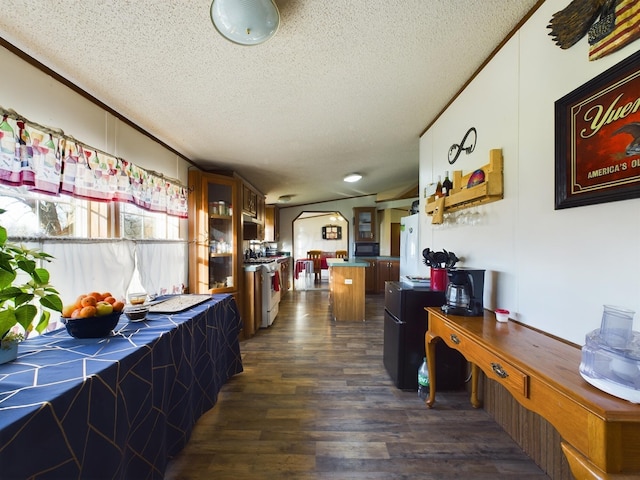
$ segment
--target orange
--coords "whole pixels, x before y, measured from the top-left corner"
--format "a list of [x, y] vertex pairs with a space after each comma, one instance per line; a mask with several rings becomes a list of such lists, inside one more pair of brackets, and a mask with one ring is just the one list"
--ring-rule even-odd
[[116, 298], [110, 295], [103, 299], [103, 301], [105, 301], [111, 304], [112, 305], [117, 301]]
[[97, 303], [98, 300], [94, 297], [89, 295], [89, 296], [84, 297], [80, 302], [82, 307], [92, 306], [95, 307]]
[[80, 308], [81, 306], [81, 300], [87, 295], [82, 294], [77, 297], [76, 302], [75, 304], [77, 308]]
[[96, 301], [98, 301], [102, 300], [102, 296], [99, 292], [95, 291], [88, 293], [87, 296], [95, 297]]
[[87, 318], [92, 317], [97, 315], [97, 311], [95, 306], [84, 306], [80, 311], [78, 315], [78, 318]]
[[124, 303], [121, 301], [117, 301], [112, 304], [113, 306], [113, 310], [117, 312], [118, 312], [122, 311], [124, 307]]

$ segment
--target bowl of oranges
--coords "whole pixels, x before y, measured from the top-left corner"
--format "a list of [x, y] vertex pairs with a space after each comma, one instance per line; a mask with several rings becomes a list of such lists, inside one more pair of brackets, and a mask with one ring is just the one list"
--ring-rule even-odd
[[124, 302], [118, 300], [108, 292], [101, 293], [97, 292], [91, 292], [79, 296], [74, 303], [67, 304], [63, 306], [61, 321], [66, 327], [68, 334], [75, 338], [102, 338], [110, 335], [117, 324], [124, 308]]

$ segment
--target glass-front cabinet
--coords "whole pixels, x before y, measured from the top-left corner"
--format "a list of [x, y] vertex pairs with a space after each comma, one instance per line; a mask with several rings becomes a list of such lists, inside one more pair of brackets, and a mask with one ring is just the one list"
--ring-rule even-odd
[[376, 207], [358, 207], [353, 208], [354, 216], [355, 238], [355, 242], [377, 242], [377, 228]]
[[227, 292], [232, 293], [238, 291], [238, 265], [239, 261], [238, 220], [240, 213], [236, 201], [238, 197], [236, 178], [221, 175], [207, 174], [195, 171], [189, 174], [190, 195], [189, 199], [190, 213], [189, 223], [190, 239], [190, 250], [189, 273], [190, 289], [191, 293]]

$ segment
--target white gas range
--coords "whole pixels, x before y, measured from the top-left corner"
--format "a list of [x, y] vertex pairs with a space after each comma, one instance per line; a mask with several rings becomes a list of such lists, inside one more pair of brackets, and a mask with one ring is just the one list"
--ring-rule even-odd
[[272, 325], [279, 311], [280, 293], [280, 264], [276, 259], [268, 257], [260, 257], [258, 258], [245, 260], [245, 267], [249, 265], [255, 267], [255, 271], [260, 273], [262, 277], [262, 322], [261, 327], [266, 328]]

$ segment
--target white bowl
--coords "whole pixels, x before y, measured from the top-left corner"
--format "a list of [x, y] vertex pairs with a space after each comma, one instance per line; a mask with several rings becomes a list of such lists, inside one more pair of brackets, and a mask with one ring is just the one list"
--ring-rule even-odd
[[507, 322], [509, 318], [509, 310], [501, 309], [496, 309], [495, 312], [496, 320], [499, 322]]

